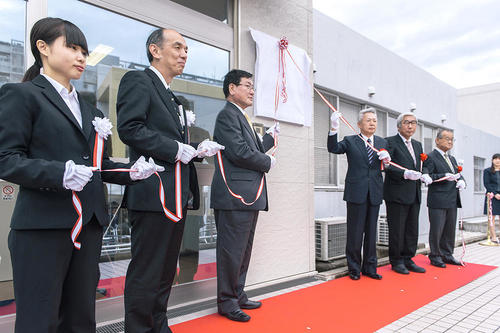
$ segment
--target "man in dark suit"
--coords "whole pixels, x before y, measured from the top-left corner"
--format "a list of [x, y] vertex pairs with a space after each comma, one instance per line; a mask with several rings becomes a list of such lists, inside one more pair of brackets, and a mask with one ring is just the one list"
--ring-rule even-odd
[[466, 184], [464, 179], [458, 171], [458, 166], [454, 157], [449, 154], [449, 150], [453, 149], [454, 136], [452, 131], [444, 129], [440, 129], [437, 134], [436, 141], [436, 149], [429, 153], [427, 159], [424, 163], [424, 170], [434, 181], [443, 177], [447, 177], [445, 181], [434, 182], [429, 186], [427, 202], [430, 223], [429, 242], [431, 251], [429, 257], [431, 264], [438, 267], [444, 268], [446, 263], [454, 265], [461, 265], [461, 263], [453, 257], [453, 253], [455, 242], [455, 235], [457, 215], [457, 208], [461, 208], [461, 203], [459, 191], [465, 189]]
[[406, 171], [390, 165], [386, 170], [386, 175], [384, 185], [384, 198], [386, 202], [387, 216], [389, 231], [389, 259], [394, 271], [401, 274], [409, 274], [409, 271], [423, 273], [425, 269], [416, 265], [412, 259], [416, 253], [418, 238], [418, 228], [421, 197], [421, 180], [422, 176], [421, 169], [422, 162], [420, 156], [423, 152], [421, 143], [412, 137], [417, 127], [417, 119], [413, 113], [409, 112], [400, 114], [397, 120], [398, 134], [387, 138], [388, 148], [392, 161], [406, 168]]
[[[252, 105], [254, 92], [252, 79], [252, 74], [241, 70], [232, 70], [225, 76], [223, 88], [227, 103], [217, 117], [214, 133], [214, 140], [225, 146], [225, 151], [221, 153], [223, 170], [220, 164], [215, 169], [211, 190], [211, 206], [214, 210], [217, 228], [217, 298], [218, 312], [232, 320], [245, 322], [251, 318], [240, 309], [254, 309], [260, 307], [262, 303], [249, 300], [244, 290], [258, 215], [260, 210], [268, 210], [267, 188], [264, 175], [277, 163], [273, 156], [264, 153], [274, 145], [274, 137], [280, 130], [274, 125], [262, 139], [258, 135], [253, 128], [249, 117], [244, 110]], [[241, 195], [242, 201], [230, 193], [228, 186], [235, 195]], [[226, 184], [221, 171], [225, 174]], [[255, 197], [260, 191], [260, 197]]]
[[[187, 59], [187, 46], [183, 37], [175, 30], [157, 29], [149, 37], [146, 44], [148, 58], [152, 66], [142, 71], [132, 71], [125, 74], [120, 83], [117, 102], [118, 133], [122, 141], [130, 147], [130, 155], [132, 159], [141, 154], [154, 158], [156, 162], [165, 168], [165, 172], [160, 174], [164, 190], [165, 208], [158, 197], [158, 177], [151, 177], [148, 181], [126, 188], [125, 203], [128, 208], [131, 226], [132, 258], [128, 268], [125, 286], [125, 331], [130, 333], [147, 332], [171, 333], [166, 315], [167, 304], [176, 270], [177, 263], [187, 209], [197, 209], [199, 205], [199, 192], [196, 171], [192, 159], [216, 154], [220, 146], [210, 141], [203, 141], [196, 150], [189, 142], [186, 114], [175, 96], [169, 88], [174, 77], [182, 73]], [[176, 216], [167, 218], [164, 208]]]
[[[337, 154], [347, 154], [348, 168], [345, 182], [344, 199], [347, 203], [347, 233], [346, 254], [350, 279], [359, 280], [361, 274], [379, 280], [383, 277], [377, 273], [376, 240], [377, 225], [379, 208], [382, 201], [383, 179], [381, 171], [381, 164], [378, 160], [382, 160], [387, 164], [390, 160], [390, 156], [386, 150], [387, 146], [385, 139], [374, 135], [377, 125], [376, 109], [369, 108], [359, 111], [358, 124], [361, 135], [345, 136], [342, 141], [338, 142], [338, 132], [340, 112], [331, 113], [331, 130], [328, 137], [328, 151]], [[373, 145], [380, 152], [376, 154], [369, 144]], [[363, 243], [363, 261], [361, 264], [361, 249]]]

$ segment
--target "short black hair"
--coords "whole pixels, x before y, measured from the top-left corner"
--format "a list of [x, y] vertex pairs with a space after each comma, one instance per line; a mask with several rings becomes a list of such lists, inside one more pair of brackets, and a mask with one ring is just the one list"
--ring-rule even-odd
[[226, 98], [229, 96], [229, 86], [231, 83], [236, 85], [240, 84], [241, 77], [242, 78], [252, 78], [252, 74], [246, 71], [237, 69], [233, 69], [226, 74], [224, 78], [223, 87], [223, 91]]
[[149, 62], [152, 63], [153, 59], [153, 55], [151, 54], [149, 50], [149, 45], [154, 44], [160, 47], [161, 48], [163, 44], [164, 40], [164, 35], [163, 33], [165, 29], [161, 28], [158, 28], [151, 33], [147, 39], [146, 43], [146, 47], [147, 55]]

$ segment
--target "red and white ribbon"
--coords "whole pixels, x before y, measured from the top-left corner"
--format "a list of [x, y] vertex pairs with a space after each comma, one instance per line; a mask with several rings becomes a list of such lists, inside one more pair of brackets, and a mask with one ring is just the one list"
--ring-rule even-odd
[[217, 159], [219, 167], [222, 177], [229, 192], [232, 196], [238, 199], [244, 204], [248, 206], [252, 205], [258, 200], [262, 193], [264, 185], [264, 175], [262, 176], [258, 190], [255, 198], [254, 201], [250, 202], [246, 202], [244, 198], [240, 195], [233, 192], [228, 185], [223, 164], [220, 149], [217, 153]]
[[80, 250], [81, 246], [81, 243], [77, 241], [77, 239], [82, 229], [82, 206], [80, 201], [75, 191], [72, 191], [72, 199], [73, 205], [78, 215], [77, 221], [72, 229], [71, 234], [71, 239], [75, 248], [79, 250]]
[[[92, 170], [102, 172], [135, 172], [135, 170], [122, 168], [102, 170], [102, 164], [104, 148], [104, 141], [111, 133], [112, 123], [106, 118], [95, 117], [92, 123], [94, 126], [96, 132], [94, 144], [93, 159], [93, 165]], [[166, 208], [164, 188], [158, 172], [155, 173], [159, 180], [159, 196], [165, 216], [173, 222], [178, 222], [183, 218], [182, 207], [181, 167], [180, 161], [177, 161], [175, 167], [175, 191], [176, 213], [174, 214]], [[75, 191], [72, 191], [72, 199], [73, 205], [78, 216], [77, 220], [74, 225], [71, 232], [71, 239], [75, 248], [79, 250], [81, 247], [81, 243], [77, 241], [77, 239], [83, 227], [82, 218], [83, 215], [81, 202]]]

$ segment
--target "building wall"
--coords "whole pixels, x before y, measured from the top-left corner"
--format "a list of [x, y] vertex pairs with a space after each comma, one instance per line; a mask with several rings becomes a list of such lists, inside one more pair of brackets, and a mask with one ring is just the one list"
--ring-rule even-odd
[[[314, 246], [314, 209], [313, 194], [314, 190], [313, 159], [313, 128], [281, 123], [281, 130], [277, 160], [277, 166], [271, 170], [267, 177], [269, 200], [269, 212], [262, 212], [258, 221], [247, 284], [253, 284], [310, 272], [315, 269]], [[312, 48], [312, 0], [275, 1], [255, 0], [241, 0], [239, 4], [239, 35], [240, 45], [238, 58], [240, 62], [239, 68], [254, 72], [255, 58], [255, 45], [248, 28], [251, 27], [278, 38], [284, 35], [288, 37], [291, 43], [306, 50], [311, 56]], [[272, 126], [271, 120], [252, 116], [254, 122], [262, 123], [266, 126]]]
[[463, 210], [464, 216], [476, 216], [483, 215], [484, 195], [484, 191], [474, 191], [474, 168], [473, 164], [474, 156], [485, 159], [484, 168], [491, 166], [491, 158], [494, 153], [500, 153], [500, 132], [499, 128], [500, 120], [500, 83], [467, 88], [458, 90], [458, 97], [457, 110], [459, 122], [456, 146], [457, 155], [465, 159], [465, 164], [463, 174], [467, 181], [468, 185], [462, 196], [465, 203]]
[[499, 130], [500, 118], [500, 83], [491, 84], [467, 88], [458, 90], [458, 102], [457, 109], [459, 121], [473, 128], [479, 129], [483, 131], [498, 137], [500, 132]]

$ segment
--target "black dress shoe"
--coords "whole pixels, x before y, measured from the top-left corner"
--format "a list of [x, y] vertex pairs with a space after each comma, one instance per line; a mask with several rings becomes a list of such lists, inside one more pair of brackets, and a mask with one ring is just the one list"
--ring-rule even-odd
[[397, 273], [401, 274], [405, 274], [405, 275], [409, 274], [409, 270], [405, 267], [406, 266], [402, 264], [392, 265], [392, 270], [396, 272]]
[[412, 262], [405, 265], [408, 271], [419, 273], [424, 273], [427, 271], [424, 268], [419, 266]]
[[262, 306], [262, 302], [256, 301], [247, 300], [247, 302], [243, 304], [240, 304], [240, 308], [243, 309], [256, 309], [261, 307]]
[[445, 268], [446, 266], [444, 262], [440, 261], [431, 260], [431, 262], [430, 260], [431, 265], [441, 268]]
[[363, 275], [373, 279], [380, 280], [382, 279], [382, 275], [380, 275], [376, 273], [363, 273]]
[[349, 276], [352, 280], [359, 280], [360, 278], [360, 274], [358, 273], [351, 273], [350, 271]]
[[444, 257], [443, 260], [443, 262], [448, 264], [461, 266], [461, 263], [459, 261], [452, 257]]
[[252, 318], [251, 317], [239, 309], [226, 313], [218, 313], [226, 317], [231, 320], [241, 322], [246, 322], [250, 320]]

